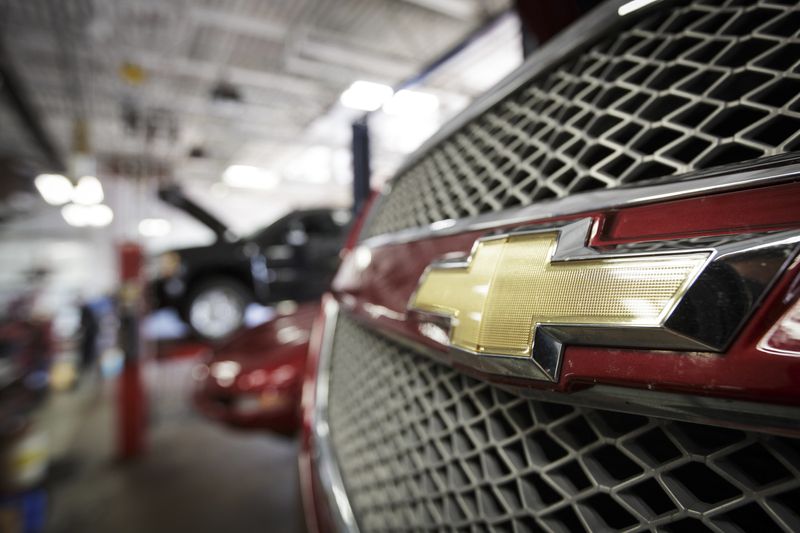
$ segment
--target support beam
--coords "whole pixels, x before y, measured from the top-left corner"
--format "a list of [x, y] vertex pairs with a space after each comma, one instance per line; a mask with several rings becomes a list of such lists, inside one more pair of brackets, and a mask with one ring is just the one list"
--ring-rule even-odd
[[476, 3], [464, 0], [405, 0], [406, 2], [429, 10], [441, 14], [460, 20], [466, 21], [473, 20], [477, 14]]
[[467, 35], [458, 43], [425, 65], [419, 72], [404, 80], [395, 86], [395, 91], [420, 83], [433, 72], [458, 55], [473, 43], [499, 25], [508, 17], [513, 16], [512, 12], [508, 11], [501, 11], [486, 19], [482, 24]]
[[[232, 66], [225, 66], [226, 79], [235, 85], [244, 85], [290, 93], [309, 98], [315, 98], [328, 97], [328, 91], [320, 82], [305, 76], [295, 76], [279, 73], [256, 70]], [[165, 58], [157, 54], [140, 52], [132, 54], [134, 61], [140, 64], [146, 69], [160, 73], [177, 74], [210, 82], [220, 78], [220, 66], [213, 62], [177, 57]]]
[[190, 8], [190, 17], [198, 23], [219, 28], [233, 33], [252, 36], [281, 43], [287, 36], [289, 26], [260, 19], [234, 14], [227, 11], [198, 6], [194, 6]]
[[387, 57], [380, 53], [376, 53], [366, 49], [360, 49], [349, 44], [336, 42], [331, 39], [309, 38], [300, 45], [297, 50], [300, 54], [325, 64], [336, 65], [349, 69], [377, 75], [384, 78], [393, 79], [404, 76], [413, 66], [412, 62]]

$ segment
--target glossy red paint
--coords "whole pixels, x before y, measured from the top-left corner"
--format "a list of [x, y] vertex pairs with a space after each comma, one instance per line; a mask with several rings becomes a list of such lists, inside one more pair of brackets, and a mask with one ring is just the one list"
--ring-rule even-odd
[[197, 381], [194, 396], [194, 404], [205, 415], [234, 427], [267, 430], [283, 434], [294, 434], [300, 427], [300, 399], [311, 327], [319, 309], [319, 302], [300, 304], [295, 313], [278, 317], [260, 326], [241, 333], [227, 344], [213, 352], [205, 363], [195, 370]]
[[[616, 349], [576, 346], [566, 348], [559, 383], [526, 382], [527, 386], [566, 392], [595, 384], [607, 384], [785, 404], [800, 404], [800, 358], [783, 356], [759, 350], [758, 343], [796, 298], [789, 289], [800, 274], [800, 267], [796, 262], [782, 276], [727, 351], [721, 354]], [[800, 228], [800, 210], [796, 207], [800, 192], [800, 183], [794, 182], [723, 193], [702, 195], [685, 199], [604, 211], [587, 212], [558, 219], [542, 219], [498, 227], [494, 231], [589, 217], [596, 219], [598, 229], [590, 240], [591, 246], [600, 247], [619, 243], [795, 228]], [[423, 271], [431, 262], [449, 253], [468, 253], [475, 240], [490, 232], [481, 230], [411, 242], [383, 246], [370, 250], [368, 266], [356, 264], [355, 253], [348, 257], [334, 281], [333, 291], [345, 310], [376, 327], [438, 350], [442, 347], [420, 335], [414, 322], [407, 319], [404, 309]]]
[[796, 227], [800, 218], [797, 201], [800, 188], [798, 183], [783, 184], [709, 196], [665, 202], [656, 206], [634, 207], [608, 213], [602, 232], [603, 243], [614, 244], [643, 238], [652, 239], [666, 239], [708, 234], [735, 233], [781, 229]]

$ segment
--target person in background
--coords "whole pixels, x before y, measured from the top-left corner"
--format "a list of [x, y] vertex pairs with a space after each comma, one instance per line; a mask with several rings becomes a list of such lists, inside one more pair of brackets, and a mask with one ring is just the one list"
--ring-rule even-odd
[[97, 342], [99, 331], [99, 323], [97, 317], [88, 302], [84, 301], [80, 306], [80, 328], [79, 332], [80, 338], [80, 374], [82, 375], [94, 366], [97, 358]]

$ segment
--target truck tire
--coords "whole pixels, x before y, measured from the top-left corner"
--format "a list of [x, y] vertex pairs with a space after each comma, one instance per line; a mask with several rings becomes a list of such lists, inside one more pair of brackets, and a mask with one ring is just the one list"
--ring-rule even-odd
[[196, 335], [206, 340], [216, 341], [227, 338], [243, 325], [247, 306], [252, 300], [252, 296], [246, 288], [239, 282], [230, 278], [216, 277], [203, 281], [191, 290], [187, 300], [184, 313], [187, 323]]

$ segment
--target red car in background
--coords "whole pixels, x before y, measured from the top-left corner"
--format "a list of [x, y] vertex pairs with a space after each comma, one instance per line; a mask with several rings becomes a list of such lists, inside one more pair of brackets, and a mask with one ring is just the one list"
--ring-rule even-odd
[[300, 394], [311, 326], [319, 311], [319, 302], [301, 303], [295, 312], [274, 319], [253, 329], [245, 331], [220, 348], [213, 351], [205, 362], [195, 370], [196, 387], [194, 394], [194, 404], [204, 415], [233, 427], [252, 429], [264, 429], [287, 435], [293, 434], [299, 427]]

